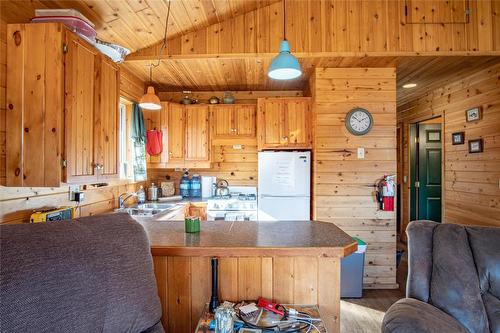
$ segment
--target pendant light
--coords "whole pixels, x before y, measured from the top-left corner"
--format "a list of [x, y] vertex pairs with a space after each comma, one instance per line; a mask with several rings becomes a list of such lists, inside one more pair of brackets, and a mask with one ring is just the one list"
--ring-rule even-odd
[[155, 94], [155, 90], [153, 86], [151, 85], [152, 81], [152, 74], [153, 64], [150, 64], [150, 85], [148, 86], [146, 94], [144, 94], [141, 98], [139, 102], [139, 107], [143, 109], [150, 110], [159, 110], [161, 109], [161, 105], [159, 97]]
[[280, 47], [279, 54], [273, 58], [268, 70], [268, 76], [273, 79], [280, 80], [287, 80], [294, 79], [302, 75], [302, 73], [300, 65], [296, 57], [294, 57], [291, 53], [289, 44], [286, 38], [286, 0], [283, 0], [283, 16], [284, 14], [283, 23], [283, 39], [280, 43]]
[[170, 8], [171, 2], [169, 0], [168, 4], [168, 8], [165, 27], [163, 43], [160, 49], [159, 56], [158, 60], [156, 64], [150, 63], [150, 84], [147, 89], [146, 93], [141, 98], [139, 102], [139, 107], [143, 109], [150, 110], [161, 110], [161, 105], [159, 97], [156, 95], [155, 90], [152, 84], [152, 72], [153, 68], [160, 65], [161, 59], [163, 52], [167, 45], [167, 36], [168, 24], [170, 13]]

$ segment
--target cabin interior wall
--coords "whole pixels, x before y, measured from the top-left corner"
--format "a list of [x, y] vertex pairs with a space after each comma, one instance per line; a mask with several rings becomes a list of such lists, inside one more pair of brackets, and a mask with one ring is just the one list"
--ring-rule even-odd
[[[444, 152], [444, 167], [442, 200], [443, 204], [443, 222], [473, 225], [485, 225], [500, 226], [500, 62], [488, 67], [465, 76], [457, 78], [441, 88], [427, 93], [419, 98], [398, 107], [398, 125], [402, 128], [403, 138], [403, 172], [401, 213], [404, 230], [409, 221], [409, 195], [410, 191], [409, 174], [409, 125], [440, 116], [443, 122]], [[476, 107], [482, 107], [481, 120], [466, 122], [466, 110]], [[468, 153], [468, 140], [482, 139], [484, 151], [480, 153]], [[452, 133], [464, 132], [465, 137], [464, 144], [452, 145]]]

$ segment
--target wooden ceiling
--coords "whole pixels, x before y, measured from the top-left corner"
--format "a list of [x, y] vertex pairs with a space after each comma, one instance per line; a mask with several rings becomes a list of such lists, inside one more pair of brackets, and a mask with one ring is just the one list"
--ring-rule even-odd
[[[163, 39], [168, 5], [168, 0], [58, 0], [54, 1], [34, 0], [0, 0], [0, 18], [7, 23], [17, 23], [28, 22], [34, 15], [35, 9], [53, 8], [73, 8], [78, 10], [95, 24], [99, 38], [109, 42], [120, 44], [128, 48], [132, 51], [146, 47]], [[171, 0], [171, 14], [169, 22], [168, 33], [169, 38], [205, 27], [229, 19], [280, 0]]]
[[[323, 57], [299, 58], [304, 74], [299, 79], [288, 81], [269, 80], [266, 72], [272, 58], [267, 57], [227, 58], [229, 59], [210, 58], [176, 59], [162, 60], [160, 65], [153, 70], [153, 81], [160, 91], [169, 91], [190, 90], [194, 91], [253, 90], [302, 90], [307, 88], [309, 77], [315, 67], [397, 67], [397, 96], [399, 105], [403, 104], [412, 99], [475, 70], [500, 61], [500, 57], [479, 56], [427, 57]], [[145, 81], [149, 81], [149, 61], [136, 61], [123, 64]], [[407, 83], [417, 83], [417, 87], [412, 89], [403, 89], [402, 85]]]

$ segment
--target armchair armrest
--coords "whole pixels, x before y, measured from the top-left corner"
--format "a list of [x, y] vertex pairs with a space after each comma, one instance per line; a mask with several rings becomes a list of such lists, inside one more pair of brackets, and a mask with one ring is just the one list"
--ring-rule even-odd
[[398, 301], [389, 308], [384, 317], [382, 325], [382, 333], [467, 333], [469, 332], [455, 319], [441, 310], [427, 303], [415, 299], [407, 298]]

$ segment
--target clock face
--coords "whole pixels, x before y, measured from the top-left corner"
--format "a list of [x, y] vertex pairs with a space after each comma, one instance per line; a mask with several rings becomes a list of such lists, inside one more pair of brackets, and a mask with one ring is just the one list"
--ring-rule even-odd
[[346, 120], [346, 126], [350, 133], [357, 135], [363, 135], [368, 133], [371, 129], [373, 125], [373, 119], [371, 115], [367, 110], [360, 108], [355, 108], [350, 111], [347, 115]]

